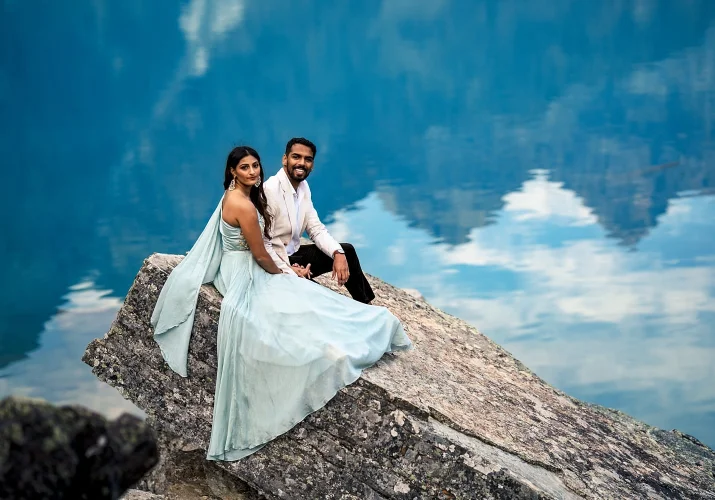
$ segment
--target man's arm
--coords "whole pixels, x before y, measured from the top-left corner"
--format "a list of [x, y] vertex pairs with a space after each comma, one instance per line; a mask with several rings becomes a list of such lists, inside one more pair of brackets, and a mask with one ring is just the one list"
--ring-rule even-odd
[[341, 245], [331, 236], [320, 220], [310, 198], [303, 201], [308, 203], [306, 213], [306, 231], [311, 239], [321, 251], [333, 259], [333, 267], [332, 278], [337, 280], [338, 284], [341, 286], [345, 284], [349, 278], [349, 267]]
[[318, 217], [317, 212], [314, 208], [310, 199], [306, 214], [306, 230], [311, 239], [321, 251], [333, 259], [333, 267], [332, 278], [337, 280], [338, 284], [341, 286], [345, 284], [349, 278], [349, 267], [342, 248], [340, 245], [329, 233]]
[[309, 237], [323, 253], [333, 258], [335, 252], [343, 249], [340, 245], [329, 233], [327, 229], [320, 220], [310, 198], [302, 201], [307, 204], [305, 217], [306, 225], [306, 231]]

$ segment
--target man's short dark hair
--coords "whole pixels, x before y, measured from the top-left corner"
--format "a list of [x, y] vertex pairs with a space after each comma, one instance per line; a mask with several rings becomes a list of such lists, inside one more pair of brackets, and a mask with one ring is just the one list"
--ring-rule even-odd
[[292, 147], [297, 144], [305, 146], [311, 149], [313, 156], [315, 156], [317, 152], [317, 149], [314, 143], [307, 139], [300, 137], [296, 138], [293, 138], [289, 140], [286, 146], [285, 153], [287, 156], [291, 151]]

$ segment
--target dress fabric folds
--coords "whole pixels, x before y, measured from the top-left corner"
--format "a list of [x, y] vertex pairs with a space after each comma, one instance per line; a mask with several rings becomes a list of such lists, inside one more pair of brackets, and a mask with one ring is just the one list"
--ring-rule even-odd
[[304, 419], [307, 415], [321, 408], [342, 388], [358, 379], [363, 369], [377, 362], [385, 352], [412, 349], [412, 344], [398, 319], [384, 307], [362, 304], [311, 281], [288, 274], [269, 274], [256, 263], [240, 230], [223, 221], [219, 204], [202, 235], [189, 253], [170, 275], [162, 290], [152, 317], [156, 339], [169, 366], [182, 376], [186, 376], [187, 351], [200, 284], [212, 281], [223, 297], [218, 328], [217, 348], [218, 360], [211, 438], [207, 454], [209, 460], [236, 460], [251, 454]]

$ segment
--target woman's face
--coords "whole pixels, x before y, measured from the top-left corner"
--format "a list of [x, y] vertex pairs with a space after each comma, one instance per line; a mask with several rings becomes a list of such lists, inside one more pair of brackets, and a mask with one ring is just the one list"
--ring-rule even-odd
[[248, 155], [241, 159], [236, 167], [231, 170], [237, 182], [245, 186], [253, 186], [260, 178], [261, 166], [257, 158], [251, 155]]

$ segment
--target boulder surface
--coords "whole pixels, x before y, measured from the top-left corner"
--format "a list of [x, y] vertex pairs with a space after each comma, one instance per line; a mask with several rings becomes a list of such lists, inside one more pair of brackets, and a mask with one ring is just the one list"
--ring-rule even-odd
[[[715, 453], [696, 439], [682, 433], [657, 429], [616, 411], [581, 402], [548, 385], [507, 352], [470, 325], [435, 308], [423, 300], [370, 276], [377, 298], [373, 304], [388, 307], [402, 322], [415, 345], [414, 351], [387, 356], [364, 372], [360, 380], [344, 389], [324, 407], [255, 454], [239, 461], [214, 464], [250, 487], [255, 494], [268, 498], [405, 498], [565, 498], [715, 498]], [[189, 354], [189, 376], [184, 379], [169, 369], [161, 356], [149, 321], [161, 287], [181, 256], [154, 254], [145, 260], [108, 334], [90, 343], [83, 358], [97, 376], [113, 386], [147, 413], [150, 424], [160, 431], [180, 437], [193, 450], [206, 450], [210, 434], [216, 367], [216, 334], [222, 296], [208, 284], [200, 292]], [[336, 289], [328, 279], [318, 278], [321, 283]]]

